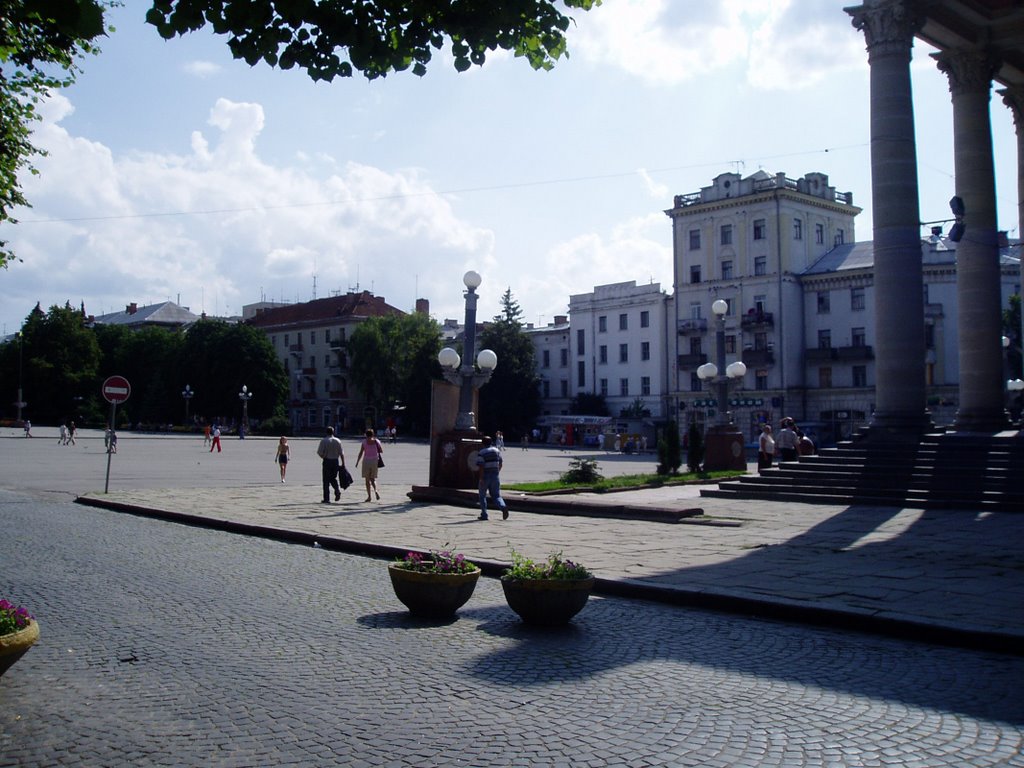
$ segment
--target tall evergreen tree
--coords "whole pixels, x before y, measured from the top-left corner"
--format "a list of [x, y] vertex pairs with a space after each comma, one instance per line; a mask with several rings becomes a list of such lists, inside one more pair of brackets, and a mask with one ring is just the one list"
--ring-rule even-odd
[[480, 349], [489, 348], [497, 354], [498, 364], [489, 383], [482, 387], [479, 394], [480, 410], [477, 427], [489, 435], [500, 429], [509, 439], [516, 440], [533, 427], [541, 410], [539, 379], [537, 375], [534, 344], [522, 330], [522, 312], [509, 287], [501, 299], [502, 312], [479, 334]]

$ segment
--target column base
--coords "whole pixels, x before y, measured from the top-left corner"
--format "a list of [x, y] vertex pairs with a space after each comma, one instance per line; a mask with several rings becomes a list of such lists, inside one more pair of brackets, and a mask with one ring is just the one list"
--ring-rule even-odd
[[474, 430], [457, 430], [439, 434], [431, 448], [435, 453], [435, 472], [430, 485], [437, 487], [467, 489], [477, 488], [479, 484], [476, 465], [476, 453], [483, 447], [482, 434]]
[[743, 435], [735, 425], [721, 425], [710, 427], [705, 436], [705, 444], [704, 471], [725, 471], [729, 470], [746, 471], [747, 467]]
[[1013, 425], [1009, 415], [1004, 409], [985, 409], [972, 411], [958, 410], [953, 427], [956, 432], [997, 432], [1012, 429]]

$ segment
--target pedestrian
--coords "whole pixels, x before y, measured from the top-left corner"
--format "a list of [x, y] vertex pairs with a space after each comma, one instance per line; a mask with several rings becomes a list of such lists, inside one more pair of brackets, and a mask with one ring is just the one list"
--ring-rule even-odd
[[529, 444], [529, 435], [525, 430], [522, 435], [521, 444], [521, 450], [525, 451], [528, 450]]
[[361, 474], [364, 480], [367, 494], [365, 501], [371, 501], [371, 488], [378, 501], [380, 497], [376, 482], [379, 468], [384, 466], [382, 455], [383, 453], [381, 444], [375, 436], [373, 429], [366, 429], [364, 439], [361, 443], [356, 462], [356, 467], [364, 459], [362, 466]]
[[280, 479], [282, 484], [286, 482], [287, 465], [290, 458], [290, 448], [286, 436], [281, 436], [275, 450], [275, 460], [278, 464], [280, 469]]
[[504, 451], [505, 447], [504, 436], [502, 430], [497, 430], [495, 437], [495, 445], [499, 451]]
[[339, 467], [344, 466], [344, 456], [342, 443], [334, 434], [334, 428], [329, 426], [326, 430], [326, 436], [318, 443], [317, 454], [322, 460], [322, 476], [323, 496], [321, 503], [330, 504], [330, 491], [333, 487], [335, 501], [339, 501], [341, 496], [338, 480]]
[[617, 453], [621, 452], [622, 448], [621, 434], [616, 433], [613, 445], [613, 452]]
[[221, 431], [219, 425], [214, 424], [212, 430], [212, 438], [210, 450], [209, 452], [213, 452], [214, 448], [216, 448], [217, 452], [221, 452]]
[[74, 445], [76, 444], [76, 435], [77, 429], [74, 421], [70, 421], [68, 427], [68, 437], [67, 444]]
[[68, 436], [67, 425], [62, 422], [59, 428], [59, 436], [58, 445], [67, 445]]
[[785, 462], [798, 461], [798, 437], [794, 429], [795, 423], [791, 418], [785, 418], [782, 422], [782, 427], [776, 439], [776, 443], [780, 454], [780, 461]]
[[597, 436], [598, 449], [601, 451], [605, 451], [605, 434], [601, 430]]
[[108, 442], [107, 449], [108, 453], [115, 454], [117, 453], [117, 437], [115, 429], [112, 427], [108, 427], [107, 444]]
[[204, 447], [211, 444], [212, 442], [211, 427], [209, 423], [205, 423], [204, 426]]
[[500, 474], [503, 464], [501, 453], [492, 444], [491, 438], [486, 435], [482, 437], [483, 447], [477, 454], [476, 464], [479, 478], [479, 499], [481, 511], [478, 520], [488, 521], [487, 495], [490, 495], [492, 502], [497, 504], [501, 510], [503, 520], [507, 520], [509, 515], [508, 508], [500, 493]]
[[771, 468], [775, 451], [775, 441], [772, 432], [772, 426], [765, 423], [762, 427], [762, 432], [759, 438], [758, 465], [759, 470]]
[[24, 437], [28, 438], [32, 438], [31, 429], [31, 420], [26, 419], [23, 425], [24, 433]]
[[794, 427], [798, 437], [798, 454], [801, 456], [813, 455], [815, 452], [815, 447], [813, 442], [810, 437], [805, 434], [799, 427]]

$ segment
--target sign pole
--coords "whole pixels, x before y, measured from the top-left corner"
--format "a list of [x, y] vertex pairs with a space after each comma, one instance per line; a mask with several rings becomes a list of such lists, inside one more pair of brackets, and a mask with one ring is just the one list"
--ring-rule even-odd
[[116, 430], [116, 407], [118, 403], [126, 401], [129, 397], [131, 392], [130, 383], [123, 376], [110, 376], [102, 384], [101, 393], [105, 400], [111, 404], [110, 420], [108, 425], [109, 435], [106, 443], [108, 459], [107, 464], [104, 494], [109, 492], [109, 480], [111, 464], [111, 457]]
[[116, 411], [117, 403], [112, 401], [111, 406], [109, 426], [110, 432], [108, 441], [106, 441], [107, 455], [106, 475], [104, 492], [106, 495], [109, 491], [109, 481], [112, 456], [112, 443], [114, 431], [114, 425], [116, 425]]

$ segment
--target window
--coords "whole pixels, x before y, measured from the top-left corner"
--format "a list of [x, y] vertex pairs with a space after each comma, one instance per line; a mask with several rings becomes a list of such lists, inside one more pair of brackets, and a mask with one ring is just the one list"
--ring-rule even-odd
[[701, 231], [698, 229], [691, 229], [689, 232], [689, 250], [700, 250], [701, 246]]
[[701, 267], [698, 265], [691, 265], [690, 270], [690, 283], [701, 283]]
[[691, 302], [690, 307], [690, 319], [698, 320], [701, 319], [702, 306], [700, 302]]
[[310, 331], [310, 344], [313, 345], [316, 343], [316, 332], [314, 331]]
[[284, 334], [284, 344], [286, 347], [289, 346], [289, 334]]
[[622, 312], [619, 316], [619, 330], [628, 330], [628, 315]]
[[832, 367], [823, 367], [818, 369], [819, 387], [822, 388], [832, 388]]
[[726, 314], [727, 317], [731, 317], [735, 315], [735, 303], [736, 303], [734, 298], [726, 298], [727, 309]]
[[765, 219], [758, 219], [753, 221], [753, 240], [761, 240], [766, 239], [766, 223]]
[[331, 364], [331, 356], [329, 355], [325, 355], [324, 358], [324, 366], [325, 368], [329, 368]]
[[566, 367], [568, 364], [568, 349], [563, 348], [559, 350], [560, 354], [560, 367]]
[[559, 383], [560, 396], [564, 398], [568, 396], [568, 379], [561, 379]]
[[620, 378], [620, 396], [629, 396], [629, 382], [628, 378]]
[[830, 313], [830, 291], [819, 291], [817, 294], [817, 314], [826, 314]]
[[325, 329], [325, 343], [329, 343], [331, 339], [331, 329]]
[[851, 310], [856, 311], [865, 309], [865, 296], [863, 287], [856, 287], [851, 289]]
[[271, 338], [271, 342], [273, 346], [276, 346], [276, 339], [277, 339], [276, 335], [272, 335]]
[[628, 363], [628, 344], [624, 343], [619, 345], [619, 363]]
[[608, 380], [604, 378], [599, 380], [599, 391], [602, 396], [607, 396], [609, 393]]
[[309, 358], [309, 367], [313, 369], [317, 368], [316, 367], [315, 356], [311, 355]]
[[650, 360], [650, 342], [641, 342], [641, 360], [645, 361]]
[[603, 364], [607, 363], [607, 346], [602, 344], [599, 348], [599, 363]]
[[546, 368], [550, 367], [550, 350], [543, 350], [542, 355], [542, 367]]
[[582, 328], [577, 331], [577, 355], [585, 355], [585, 332]]
[[651, 391], [650, 376], [642, 376], [641, 379], [641, 395], [650, 395]]
[[598, 331], [602, 333], [607, 331], [607, 316], [599, 316], [598, 321]]
[[316, 426], [317, 412], [316, 408], [309, 408], [307, 414], [308, 421], [308, 425], [312, 427]]
[[324, 379], [324, 384], [323, 389], [325, 396], [330, 396], [330, 379]]
[[550, 398], [550, 382], [547, 380], [543, 380], [542, 384], [543, 398]]
[[723, 280], [728, 280], [733, 278], [733, 264], [732, 260], [722, 261], [721, 267]]
[[925, 335], [926, 349], [935, 349], [935, 326], [931, 323], [927, 323], [925, 326]]
[[578, 387], [581, 389], [585, 387], [585, 361], [580, 360], [582, 361], [578, 361], [577, 368], [577, 377]]
[[724, 246], [732, 244], [732, 227], [731, 223], [726, 225], [722, 225], [720, 229], [720, 244]]
[[644, 310], [640, 312], [640, 328], [648, 328], [650, 324], [649, 311]]
[[733, 333], [725, 336], [725, 350], [727, 354], [735, 354], [736, 350], [736, 337]]
[[853, 347], [866, 347], [866, 336], [865, 329], [861, 327], [862, 328], [853, 328], [851, 332], [851, 343]]
[[768, 341], [768, 336], [767, 332], [762, 331], [754, 333], [754, 346], [755, 350], [764, 351], [769, 348]]
[[759, 256], [754, 258], [754, 272], [755, 276], [761, 276], [766, 275], [766, 256]]
[[866, 366], [862, 365], [856, 365], [852, 367], [853, 381], [853, 387], [867, 387], [867, 381]]
[[815, 243], [820, 245], [825, 243], [825, 231], [823, 223], [815, 223]]
[[755, 374], [755, 389], [758, 391], [767, 391], [768, 387], [768, 376], [766, 371], [758, 370]]
[[700, 392], [702, 389], [702, 383], [695, 371], [690, 373], [690, 392]]
[[765, 312], [765, 307], [767, 300], [767, 296], [763, 294], [759, 295], [755, 295], [753, 298], [754, 308], [756, 313], [760, 315]]
[[702, 341], [701, 337], [691, 337], [689, 341], [690, 355], [702, 355]]
[[844, 231], [841, 229], [837, 229], [834, 238], [834, 245], [838, 246], [844, 243]]
[[825, 330], [819, 330], [817, 335], [818, 337], [818, 349], [827, 349], [831, 348], [831, 331], [827, 329]]
[[793, 240], [803, 240], [803, 224], [802, 220], [798, 218], [793, 218]]

